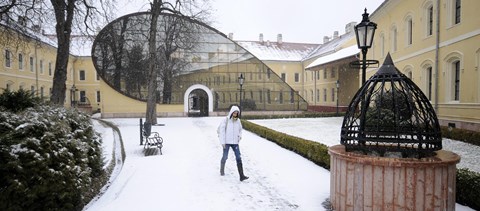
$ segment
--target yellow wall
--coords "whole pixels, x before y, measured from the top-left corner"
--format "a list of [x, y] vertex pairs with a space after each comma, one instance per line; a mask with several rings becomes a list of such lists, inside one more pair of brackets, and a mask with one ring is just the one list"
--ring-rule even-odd
[[[437, 114], [442, 124], [462, 122], [480, 124], [480, 85], [480, 75], [478, 70], [480, 54], [480, 21], [478, 21], [477, 14], [480, 9], [480, 1], [461, 1], [461, 21], [457, 24], [453, 23], [455, 0], [439, 0], [440, 4], [437, 8], [437, 0], [387, 0], [384, 5], [372, 14], [370, 20], [378, 24], [378, 28], [375, 34], [374, 44], [368, 53], [368, 58], [379, 60], [382, 65], [386, 53], [390, 52], [396, 67], [408, 76], [411, 71], [412, 80], [427, 94], [427, 82], [426, 67], [431, 66], [433, 70], [432, 89], [432, 97], [431, 102], [437, 110]], [[454, 80], [453, 61], [460, 61], [460, 85], [459, 100], [454, 100]], [[428, 6], [433, 6], [433, 34], [428, 36], [427, 31], [428, 23], [427, 12]], [[410, 17], [413, 23], [412, 34], [412, 44], [407, 44], [407, 21]], [[393, 29], [397, 27], [397, 49], [393, 49], [394, 37]], [[368, 69], [367, 78], [375, 73], [376, 69]], [[437, 44], [438, 37], [438, 67], [436, 64]], [[438, 9], [440, 10], [440, 17], [436, 18]], [[439, 24], [438, 31], [439, 36], [437, 36], [437, 20]], [[439, 90], [436, 96], [435, 90]]]
[[[100, 87], [102, 98], [102, 103], [101, 108], [102, 114], [102, 118], [123, 117], [144, 117], [146, 109], [146, 103], [141, 101], [135, 100], [131, 98], [127, 97], [116, 91], [104, 82], [102, 80], [100, 83]], [[171, 105], [157, 104], [157, 116], [182, 116], [186, 115], [183, 111], [183, 104], [179, 105]]]

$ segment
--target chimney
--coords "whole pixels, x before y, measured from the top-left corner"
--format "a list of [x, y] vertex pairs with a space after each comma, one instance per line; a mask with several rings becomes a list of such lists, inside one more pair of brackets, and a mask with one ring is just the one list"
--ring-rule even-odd
[[346, 34], [348, 34], [354, 31], [354, 27], [356, 24], [356, 22], [351, 22], [347, 24], [346, 23], [345, 30]]
[[229, 39], [233, 40], [233, 33], [229, 33], [228, 36]]
[[278, 34], [277, 37], [277, 42], [280, 46], [283, 42], [282, 39], [282, 34]]
[[263, 35], [263, 33], [260, 33], [259, 36], [259, 42], [262, 43], [264, 42]]
[[339, 34], [339, 32], [338, 31], [334, 31], [333, 38], [334, 39], [338, 38]]
[[38, 24], [32, 26], [32, 30], [37, 33], [40, 33], [41, 32], [41, 28], [40, 25], [36, 25]]
[[328, 42], [329, 42], [329, 37], [328, 36], [324, 36], [323, 41], [324, 44]]

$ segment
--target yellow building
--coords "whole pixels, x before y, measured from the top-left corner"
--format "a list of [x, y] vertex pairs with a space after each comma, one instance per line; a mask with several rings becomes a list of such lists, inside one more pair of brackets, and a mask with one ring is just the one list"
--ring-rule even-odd
[[[480, 10], [480, 1], [464, 0], [386, 0], [376, 11], [371, 14], [370, 20], [378, 24], [372, 48], [368, 52], [367, 58], [378, 60], [382, 63], [389, 52], [397, 68], [410, 78], [421, 88], [436, 110], [441, 125], [457, 127], [476, 131], [480, 130], [480, 75], [479, 71], [480, 51], [480, 22], [475, 14]], [[378, 69], [374, 68], [367, 71], [367, 78], [373, 75]]]
[[[193, 109], [189, 105], [199, 97], [189, 93], [195, 90], [207, 90], [209, 112], [219, 109], [244, 99], [254, 100], [260, 109], [277, 108], [283, 110], [300, 109], [300, 102], [307, 101], [309, 110], [332, 111], [339, 107], [343, 111], [360, 86], [361, 71], [348, 65], [353, 61], [358, 61], [360, 49], [355, 50], [356, 43], [353, 27], [356, 23], [352, 22], [346, 25], [345, 34], [339, 35], [337, 31], [330, 37], [325, 37], [322, 44], [308, 44], [284, 42], [280, 33], [275, 41], [263, 40], [262, 34], [257, 41], [241, 41], [233, 42], [224, 35], [216, 37], [220, 44], [213, 49], [208, 49], [208, 53], [190, 59], [204, 71], [197, 71], [195, 75], [182, 78], [188, 81], [178, 86], [178, 93], [171, 96], [175, 104], [160, 104], [157, 108], [158, 115], [184, 115]], [[396, 66], [419, 86], [430, 100], [436, 111], [442, 125], [447, 125], [474, 130], [480, 130], [480, 75], [478, 68], [480, 61], [480, 22], [475, 19], [475, 11], [480, 9], [480, 2], [463, 0], [387, 0], [371, 14], [370, 20], [378, 25], [375, 35], [373, 47], [368, 51], [367, 59], [379, 60], [381, 66], [387, 53], [391, 54]], [[110, 83], [97, 74], [91, 55], [92, 41], [73, 37], [67, 77], [67, 92], [65, 106], [77, 106], [92, 112], [101, 111], [105, 117], [128, 116], [141, 116], [145, 111], [145, 103], [115, 90]], [[42, 35], [37, 27], [32, 27], [26, 31], [24, 36], [11, 36], [10, 42], [0, 42], [2, 58], [0, 62], [0, 88], [16, 90], [21, 88], [34, 91], [39, 97], [48, 98], [52, 84], [56, 50], [56, 43], [47, 36]], [[241, 97], [238, 92], [238, 77], [243, 74], [246, 78], [246, 83]], [[378, 68], [370, 67], [367, 71], [367, 78], [373, 75]], [[281, 57], [269, 57], [265, 50], [276, 53], [282, 53]], [[361, 20], [362, 9], [352, 19]], [[226, 58], [239, 60], [241, 62], [227, 63]], [[280, 87], [270, 86], [271, 79], [278, 83]], [[214, 33], [221, 34], [214, 29], [208, 28]], [[273, 80], [270, 73], [275, 73]], [[286, 82], [287, 87], [279, 82]]]

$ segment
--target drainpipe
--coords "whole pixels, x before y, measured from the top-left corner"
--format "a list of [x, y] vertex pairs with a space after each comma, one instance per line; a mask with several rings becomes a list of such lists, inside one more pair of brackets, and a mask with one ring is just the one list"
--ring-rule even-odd
[[35, 65], [34, 63], [35, 71], [35, 81], [36, 87], [35, 96], [38, 97], [39, 97], [39, 75], [38, 70], [38, 59], [37, 48], [38, 48], [40, 44], [38, 40], [36, 40], [34, 45], [35, 45], [34, 49]]
[[437, 113], [438, 111], [438, 102], [439, 92], [438, 94], [439, 86], [439, 52], [440, 32], [440, 0], [437, 0], [437, 4], [436, 21], [436, 37], [435, 56], [435, 93], [434, 108]]

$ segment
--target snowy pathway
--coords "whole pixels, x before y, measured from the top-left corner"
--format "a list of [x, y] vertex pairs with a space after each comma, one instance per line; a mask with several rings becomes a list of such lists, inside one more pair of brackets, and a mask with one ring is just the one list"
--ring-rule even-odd
[[246, 175], [251, 178], [243, 182], [239, 181], [234, 157], [232, 151], [226, 165], [226, 176], [219, 176], [219, 163], [221, 155], [221, 149], [217, 138], [216, 129], [221, 117], [209, 117], [207, 118], [159, 118], [159, 124], [164, 122], [165, 126], [154, 126], [151, 131], [158, 131], [164, 139], [163, 155], [145, 157], [139, 142], [138, 119], [111, 119], [121, 130], [127, 156], [122, 170], [116, 179], [102, 196], [88, 206], [86, 210], [264, 210], [324, 210], [322, 204], [329, 196], [329, 184], [330, 176], [328, 171], [299, 156], [245, 130], [240, 144]]

